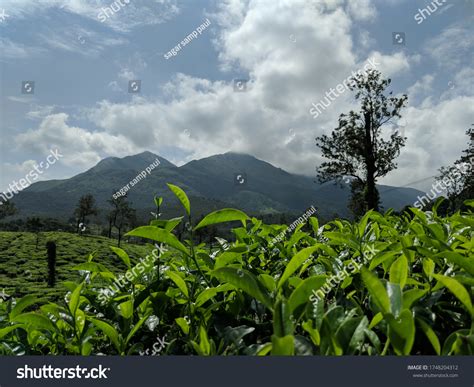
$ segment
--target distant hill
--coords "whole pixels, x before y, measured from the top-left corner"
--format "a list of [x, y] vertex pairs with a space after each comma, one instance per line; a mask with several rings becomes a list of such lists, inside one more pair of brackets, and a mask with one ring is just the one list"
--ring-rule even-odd
[[[315, 182], [315, 178], [289, 173], [266, 162], [247, 154], [227, 153], [192, 161], [180, 167], [150, 152], [145, 152], [135, 155], [122, 158], [110, 157], [101, 161], [94, 167], [69, 179], [44, 181], [35, 183], [15, 196], [13, 200], [20, 211], [20, 216], [45, 216], [66, 219], [72, 216], [75, 206], [82, 195], [90, 193], [95, 197], [98, 207], [106, 212], [109, 207], [107, 202], [113, 194], [135, 179], [138, 174], [158, 158], [160, 165], [128, 191], [128, 196], [134, 207], [144, 214], [153, 209], [153, 196], [157, 194], [165, 198], [164, 207], [164, 214], [174, 215], [180, 213], [179, 204], [165, 184], [172, 183], [184, 189], [190, 198], [195, 216], [223, 207], [235, 207], [253, 214], [276, 213], [301, 213], [313, 204], [317, 208], [321, 216], [329, 217], [336, 213], [340, 216], [350, 216], [347, 206], [350, 191], [348, 186], [340, 187], [331, 183], [321, 184]], [[383, 207], [399, 209], [416, 201], [416, 197], [423, 193], [414, 189], [379, 186]]]

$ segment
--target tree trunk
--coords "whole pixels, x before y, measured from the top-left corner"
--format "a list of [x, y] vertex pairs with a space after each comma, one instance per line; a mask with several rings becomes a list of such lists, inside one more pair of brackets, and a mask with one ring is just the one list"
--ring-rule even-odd
[[364, 114], [365, 122], [366, 160], [366, 170], [367, 174], [366, 181], [367, 184], [365, 198], [367, 210], [372, 210], [370, 209], [378, 210], [378, 199], [376, 189], [375, 175], [376, 171], [374, 153], [372, 138], [371, 133], [372, 125], [371, 115], [369, 111]]
[[118, 228], [118, 247], [120, 247], [122, 234], [121, 233], [121, 228]]

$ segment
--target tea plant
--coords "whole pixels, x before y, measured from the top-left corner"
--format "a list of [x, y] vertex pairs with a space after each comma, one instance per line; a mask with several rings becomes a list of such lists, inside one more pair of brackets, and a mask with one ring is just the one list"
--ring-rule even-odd
[[[0, 351], [4, 354], [66, 354], [87, 355], [91, 354], [136, 355], [150, 352], [159, 337], [166, 337], [166, 346], [160, 347], [159, 355], [471, 355], [474, 351], [474, 336], [472, 294], [474, 282], [473, 212], [457, 213], [448, 217], [439, 217], [436, 205], [430, 213], [413, 208], [399, 217], [390, 211], [384, 214], [369, 212], [358, 222], [336, 220], [321, 226], [315, 216], [309, 219], [309, 232], [300, 225], [284, 240], [273, 245], [271, 241], [287, 226], [266, 224], [235, 209], [223, 209], [209, 214], [190, 231], [188, 240], [180, 241], [172, 231], [182, 223], [192, 224], [191, 204], [185, 193], [178, 186], [168, 185], [184, 207], [183, 217], [166, 220], [158, 218], [130, 232], [126, 236], [147, 240], [150, 253], [160, 251], [151, 265], [134, 266], [126, 250], [112, 248], [128, 269], [122, 280], [93, 255], [74, 269], [81, 274], [80, 281], [64, 283], [69, 290], [62, 303], [38, 305], [34, 296], [0, 302]], [[221, 246], [213, 250], [204, 244], [195, 244], [194, 233], [202, 228], [225, 222], [233, 222], [234, 241], [222, 241]], [[354, 270], [353, 261], [366, 263], [358, 270]], [[329, 286], [327, 280], [336, 277], [340, 279]], [[107, 293], [106, 289], [113, 286], [117, 291]], [[465, 202], [472, 209], [473, 200]]]

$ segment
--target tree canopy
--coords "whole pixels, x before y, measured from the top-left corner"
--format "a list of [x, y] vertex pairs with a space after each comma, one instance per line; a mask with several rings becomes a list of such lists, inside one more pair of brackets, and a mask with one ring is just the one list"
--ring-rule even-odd
[[330, 136], [324, 134], [316, 139], [317, 146], [321, 149], [323, 157], [329, 160], [324, 162], [317, 168], [319, 181], [324, 182], [333, 180], [340, 183], [344, 177], [348, 177], [351, 182], [352, 201], [350, 207], [355, 214], [359, 215], [370, 209], [378, 209], [380, 200], [376, 185], [377, 179], [381, 178], [397, 167], [394, 160], [398, 157], [400, 150], [405, 144], [406, 138], [395, 132], [387, 138], [383, 135], [382, 127], [396, 117], [401, 118], [400, 111], [406, 105], [407, 95], [396, 97], [386, 90], [391, 83], [391, 79], [384, 79], [378, 70], [369, 70], [365, 73], [358, 74], [353, 77], [348, 85], [351, 91], [355, 91], [355, 98], [360, 104], [359, 111], [351, 111], [347, 114], [340, 114], [338, 127], [333, 130]]

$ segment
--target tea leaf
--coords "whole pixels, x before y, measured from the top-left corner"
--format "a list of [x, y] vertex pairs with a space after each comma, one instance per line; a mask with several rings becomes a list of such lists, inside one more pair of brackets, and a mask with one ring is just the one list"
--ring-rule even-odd
[[318, 246], [312, 246], [314, 247], [309, 247], [302, 250], [297, 253], [290, 261], [286, 267], [278, 283], [277, 288], [281, 288], [281, 287], [286, 281], [299, 267], [302, 263], [308, 259], [311, 254], [318, 249]]
[[363, 280], [367, 287], [372, 298], [379, 309], [384, 313], [388, 313], [390, 310], [390, 301], [387, 292], [385, 288], [379, 279], [373, 274], [365, 268], [362, 268], [361, 274]]
[[397, 284], [399, 284], [402, 289], [405, 285], [407, 280], [408, 274], [408, 263], [407, 259], [405, 255], [401, 255], [390, 267], [390, 282]]
[[166, 274], [177, 286], [186, 297], [187, 298], [189, 298], [189, 294], [187, 286], [185, 282], [179, 274], [175, 272], [171, 271], [167, 271]]
[[168, 183], [167, 185], [169, 188], [175, 195], [179, 200], [183, 206], [188, 216], [190, 215], [190, 203], [189, 199], [184, 191], [179, 187]]
[[245, 213], [239, 210], [227, 208], [228, 209], [223, 209], [215, 211], [211, 213], [204, 217], [201, 221], [194, 229], [195, 231], [199, 229], [207, 226], [226, 222], [237, 221], [241, 221], [244, 226], [246, 220], [250, 219]]
[[273, 307], [271, 299], [268, 293], [264, 288], [259, 286], [258, 281], [255, 276], [246, 270], [224, 267], [212, 271], [211, 274], [221, 280], [229, 283], [242, 290], [259, 301], [264, 305], [271, 310]]
[[145, 238], [164, 243], [186, 254], [186, 255], [190, 255], [189, 251], [174, 235], [167, 231], [153, 226], [143, 226], [135, 229], [124, 235], [127, 236], [132, 236]]
[[434, 274], [434, 278], [438, 280], [441, 284], [448, 288], [455, 297], [459, 299], [466, 307], [470, 314], [473, 312], [472, 308], [472, 304], [470, 296], [466, 289], [456, 280], [452, 278], [442, 275]]
[[110, 248], [114, 253], [118, 255], [129, 269], [131, 268], [131, 264], [130, 259], [128, 255], [123, 249], [111, 246]]

